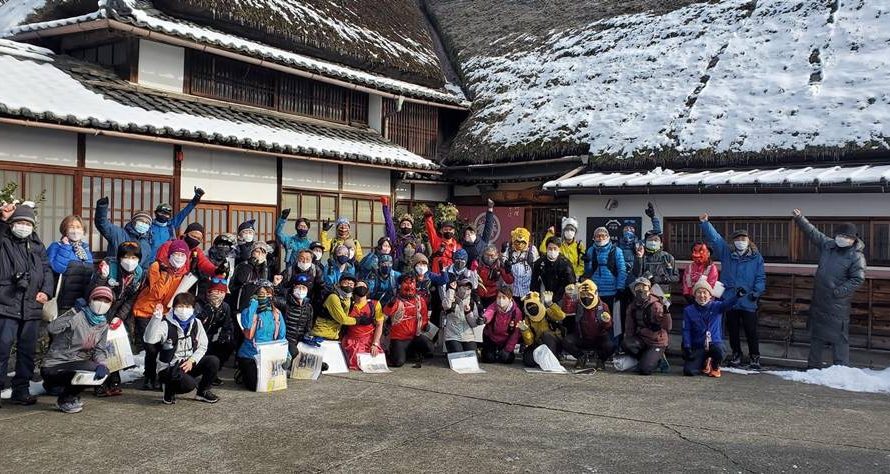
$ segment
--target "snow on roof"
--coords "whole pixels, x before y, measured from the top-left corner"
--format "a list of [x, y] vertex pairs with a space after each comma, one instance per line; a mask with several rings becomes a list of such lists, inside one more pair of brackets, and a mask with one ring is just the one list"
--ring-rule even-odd
[[20, 25], [7, 29], [0, 28], [0, 37], [6, 37], [104, 18], [111, 18], [143, 28], [205, 44], [209, 44], [225, 49], [237, 51], [249, 56], [257, 57], [306, 71], [398, 95], [441, 103], [469, 107], [469, 103], [457, 87], [446, 85], [440, 90], [364, 71], [306, 55], [292, 52], [167, 15], [152, 7], [150, 3], [142, 0], [98, 0], [99, 10], [93, 13], [69, 18], [60, 18], [44, 22]]
[[816, 185], [849, 184], [857, 185], [882, 183], [890, 180], [890, 165], [863, 165], [859, 166], [808, 167], [796, 169], [778, 168], [745, 170], [697, 171], [676, 171], [659, 168], [646, 172], [622, 173], [618, 172], [610, 173], [595, 172], [545, 183], [544, 188], [549, 190], [570, 191], [574, 189], [639, 187], [695, 186], [702, 187], [753, 185], [807, 186]]
[[46, 0], [12, 0], [0, 5], [0, 31], [7, 30], [25, 22], [28, 17], [45, 5]]
[[234, 147], [258, 149], [280, 153], [427, 170], [437, 168], [436, 164], [387, 141], [370, 131], [324, 126], [312, 121], [291, 120], [252, 109], [233, 106], [214, 106], [192, 99], [138, 89], [98, 67], [63, 56], [55, 56], [51, 51], [25, 44], [0, 39], [0, 70], [4, 71], [4, 80], [0, 82], [0, 115], [71, 124], [101, 129], [112, 129], [144, 134], [167, 135], [179, 138], [220, 143]]
[[[434, 10], [475, 107], [452, 146], [449, 162], [525, 160], [585, 152], [606, 160], [661, 156], [667, 159], [700, 155], [706, 157], [790, 152], [796, 156], [827, 149], [890, 149], [890, 4], [885, 0], [803, 0], [791, 3], [785, 0], [731, 0], [675, 5], [668, 2], [641, 2], [653, 8], [670, 4], [673, 10], [609, 15], [592, 21], [561, 23], [550, 29], [504, 29], [489, 25], [495, 17], [475, 10], [475, 29], [463, 24], [474, 21], [470, 14], [448, 23], [461, 9], [478, 8], [471, 2], [437, 0], [444, 5]], [[524, 6], [500, 0], [492, 10], [505, 19]]]

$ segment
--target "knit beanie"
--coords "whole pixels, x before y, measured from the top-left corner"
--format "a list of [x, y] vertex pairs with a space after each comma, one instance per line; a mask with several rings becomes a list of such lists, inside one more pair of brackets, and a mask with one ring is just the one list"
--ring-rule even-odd
[[187, 226], [184, 233], [187, 234], [193, 231], [198, 231], [202, 233], [200, 234], [206, 234], [205, 229], [203, 225], [197, 222], [193, 222]]
[[104, 298], [110, 301], [114, 302], [114, 296], [112, 291], [109, 287], [105, 286], [97, 286], [91, 291], [89, 295], [89, 299], [92, 300], [98, 298]]
[[255, 230], [255, 219], [251, 219], [241, 223], [238, 227], [238, 232], [239, 234], [243, 231], [248, 229]]
[[153, 216], [147, 211], [142, 210], [137, 212], [132, 215], [131, 221], [141, 220], [146, 221], [150, 224], [153, 222]]
[[706, 289], [709, 293], [713, 295], [713, 289], [705, 278], [700, 278], [696, 283], [693, 288], [693, 294], [700, 289]]
[[22, 221], [29, 222], [32, 226], [36, 226], [36, 222], [34, 208], [24, 205], [20, 205], [15, 208], [13, 215], [8, 219], [9, 224]]
[[842, 235], [855, 238], [858, 237], [858, 230], [854, 224], [847, 222], [838, 226], [835, 230], [835, 235]]
[[171, 255], [175, 253], [182, 253], [188, 255], [190, 251], [188, 244], [184, 241], [180, 239], [176, 239], [171, 242], [168, 253]]

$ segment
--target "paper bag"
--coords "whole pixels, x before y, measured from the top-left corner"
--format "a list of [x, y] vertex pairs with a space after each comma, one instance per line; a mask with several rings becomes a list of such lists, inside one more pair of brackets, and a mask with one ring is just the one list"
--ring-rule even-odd
[[283, 390], [287, 388], [287, 372], [284, 367], [286, 363], [288, 355], [288, 346], [286, 341], [272, 341], [274, 342], [257, 343], [258, 354], [255, 357], [257, 365], [257, 381], [256, 392], [270, 392], [279, 390]]

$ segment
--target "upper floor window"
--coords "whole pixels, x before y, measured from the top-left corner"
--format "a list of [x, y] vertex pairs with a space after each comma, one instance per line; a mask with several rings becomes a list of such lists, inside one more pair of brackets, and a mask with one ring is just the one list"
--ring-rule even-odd
[[418, 155], [431, 159], [436, 159], [438, 140], [438, 109], [427, 105], [408, 102], [404, 102], [400, 111], [395, 100], [385, 98], [383, 105], [384, 137]]

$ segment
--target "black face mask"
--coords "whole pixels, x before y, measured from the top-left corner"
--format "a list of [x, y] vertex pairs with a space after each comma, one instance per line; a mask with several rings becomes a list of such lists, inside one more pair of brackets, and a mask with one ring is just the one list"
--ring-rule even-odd
[[540, 308], [536, 305], [528, 305], [530, 306], [526, 306], [526, 313], [530, 316], [537, 316]]
[[645, 291], [636, 291], [635, 290], [634, 295], [636, 302], [641, 303], [646, 302], [649, 298], [649, 292]]
[[160, 223], [165, 223], [169, 221], [170, 217], [164, 214], [155, 214], [155, 220]]
[[363, 297], [367, 296], [369, 292], [369, 288], [367, 287], [359, 286], [361, 287], [356, 287], [353, 292], [353, 294], [357, 297]]
[[399, 229], [401, 234], [406, 236], [411, 234], [412, 232], [412, 228], [410, 227], [403, 227]]
[[379, 271], [381, 275], [388, 275], [390, 272], [392, 267], [388, 265], [383, 265], [379, 267]]
[[580, 297], [580, 302], [585, 306], [590, 306], [593, 302], [593, 298], [584, 296], [586, 297]]
[[340, 264], [344, 264], [348, 262], [349, 262], [350, 259], [348, 255], [339, 255], [336, 257], [336, 261]]
[[302, 238], [306, 237], [308, 234], [308, 229], [299, 229], [298, 227], [297, 232], [298, 236]]
[[466, 261], [460, 260], [454, 260], [453, 264], [455, 269], [459, 271], [464, 269], [465, 267], [466, 269]]
[[193, 249], [197, 247], [201, 242], [196, 239], [192, 238], [191, 236], [185, 235], [187, 236], [183, 237], [183, 241], [188, 245], [189, 249]]
[[447, 231], [442, 233], [442, 237], [445, 239], [450, 239], [454, 237], [454, 232], [450, 231]]

